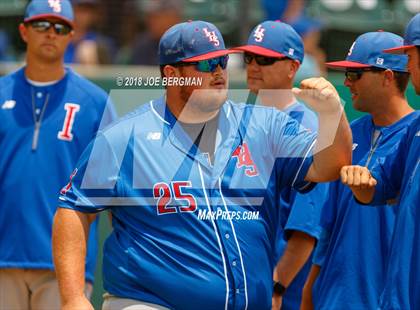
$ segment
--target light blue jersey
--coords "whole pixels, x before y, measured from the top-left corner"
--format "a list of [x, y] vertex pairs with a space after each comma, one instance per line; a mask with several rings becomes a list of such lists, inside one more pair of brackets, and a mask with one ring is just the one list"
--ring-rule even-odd
[[226, 102], [220, 110], [214, 164], [209, 159], [208, 154], [201, 152], [168, 109], [162, 98], [144, 105], [103, 132], [84, 153], [79, 162], [74, 176], [60, 198], [59, 206], [89, 213], [109, 209], [113, 219], [113, 231], [105, 243], [104, 254], [104, 288], [113, 295], [162, 305], [172, 309], [271, 309], [273, 254], [278, 221], [277, 214], [280, 190], [288, 185], [302, 191], [310, 189], [312, 183], [305, 182], [304, 178], [312, 162], [312, 149], [315, 144], [315, 135], [301, 129], [298, 123], [275, 109]]

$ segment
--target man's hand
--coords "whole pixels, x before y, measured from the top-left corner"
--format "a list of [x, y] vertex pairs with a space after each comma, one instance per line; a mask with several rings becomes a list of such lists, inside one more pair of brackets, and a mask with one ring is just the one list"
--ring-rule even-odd
[[362, 190], [372, 188], [376, 186], [377, 182], [372, 176], [368, 168], [361, 166], [355, 165], [346, 166], [342, 167], [340, 172], [341, 182], [345, 185], [349, 186], [350, 188], [358, 190]]
[[341, 182], [346, 185], [349, 186], [357, 200], [365, 204], [369, 204], [372, 200], [375, 192], [375, 187], [377, 182], [372, 176], [369, 170], [365, 167], [354, 165], [349, 166], [343, 166], [340, 172]]
[[319, 78], [311, 78], [303, 80], [300, 85], [300, 88], [293, 88], [292, 91], [298, 99], [302, 100], [306, 103], [317, 112], [321, 114], [326, 113], [330, 114], [331, 113], [336, 114], [341, 113], [342, 109], [340, 98], [338, 92], [330, 82], [320, 76]]
[[67, 303], [62, 304], [62, 306], [61, 310], [76, 310], [74, 309], [81, 310], [94, 310], [94, 308], [87, 298], [84, 296], [79, 297], [81, 298], [74, 299], [70, 301]]
[[299, 89], [294, 87], [292, 90], [296, 97], [304, 101], [314, 110], [318, 113], [318, 123], [319, 127], [317, 141], [315, 147], [311, 152], [314, 156], [314, 160], [305, 178], [306, 181], [319, 182], [327, 182], [335, 180], [339, 178], [339, 173], [342, 166], [351, 164], [352, 148], [352, 134], [337, 91], [331, 83], [323, 78], [311, 78], [302, 81]]

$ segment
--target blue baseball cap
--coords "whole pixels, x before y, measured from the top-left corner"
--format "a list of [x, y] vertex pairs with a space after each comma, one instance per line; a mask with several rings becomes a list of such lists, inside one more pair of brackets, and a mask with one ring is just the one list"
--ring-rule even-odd
[[375, 67], [385, 69], [389, 69], [395, 71], [406, 72], [406, 66], [408, 59], [406, 55], [396, 55], [388, 54], [383, 52], [384, 49], [396, 47], [401, 45], [403, 41], [403, 38], [393, 33], [381, 31], [370, 32], [360, 35], [352, 45], [348, 53], [347, 59], [343, 61], [327, 62], [326, 65], [334, 69], [342, 69], [351, 68], [353, 69]]
[[173, 26], [164, 33], [159, 42], [159, 64], [161, 65], [178, 63], [179, 62], [194, 62], [213, 58], [229, 54], [230, 52], [225, 46], [223, 38], [219, 30], [213, 24], [202, 21], [187, 21], [189, 22], [180, 23]]
[[26, 8], [24, 19], [24, 22], [28, 22], [33, 20], [51, 17], [54, 17], [62, 20], [73, 26], [74, 17], [71, 3], [67, 0], [32, 0]]
[[298, 61], [302, 63], [304, 56], [304, 46], [301, 38], [293, 28], [289, 25], [280, 21], [266, 21], [254, 27], [248, 39], [247, 45], [233, 48], [232, 51], [244, 51], [268, 57], [287, 57]]
[[404, 40], [404, 45], [397, 47], [386, 49], [385, 52], [389, 52], [395, 54], [399, 54], [404, 53], [404, 51], [408, 49], [416, 46], [420, 46], [420, 13], [418, 13], [411, 19], [406, 28]]

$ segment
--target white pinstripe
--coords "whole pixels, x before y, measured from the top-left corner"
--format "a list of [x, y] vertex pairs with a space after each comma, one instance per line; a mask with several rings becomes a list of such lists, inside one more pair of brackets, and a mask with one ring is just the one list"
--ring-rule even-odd
[[[227, 269], [226, 262], [220, 238], [215, 224], [213, 218], [212, 220], [212, 224], [215, 232], [223, 262], [224, 271], [226, 286], [226, 293], [225, 310], [229, 309], [228, 308], [229, 292], [229, 283], [227, 275]], [[205, 195], [206, 202], [209, 212], [211, 212], [210, 204], [208, 198], [205, 186], [202, 172], [200, 163], [198, 165], [203, 191]]]
[[[246, 275], [241, 251], [237, 238], [234, 226], [233, 225], [232, 220], [229, 216], [229, 221], [232, 229], [235, 241], [238, 249], [241, 265], [244, 280], [245, 300], [245, 310], [247, 310], [248, 304], [247, 284]], [[227, 208], [226, 202], [224, 198], [221, 186], [221, 180], [219, 176], [219, 189], [223, 203], [224, 203], [225, 210], [228, 211]]]

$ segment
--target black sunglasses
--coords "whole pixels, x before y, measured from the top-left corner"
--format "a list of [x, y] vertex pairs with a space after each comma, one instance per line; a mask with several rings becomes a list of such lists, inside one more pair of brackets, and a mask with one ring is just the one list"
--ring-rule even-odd
[[268, 57], [260, 55], [258, 55], [250, 53], [244, 53], [244, 62], [247, 64], [251, 64], [252, 60], [255, 59], [255, 60], [258, 65], [265, 66], [271, 65], [278, 61], [281, 61], [289, 59], [286, 57], [281, 58], [273, 57]]
[[358, 80], [362, 77], [363, 73], [368, 72], [382, 72], [386, 70], [384, 69], [373, 67], [370, 68], [366, 68], [354, 70], [348, 70], [345, 72], [345, 76], [349, 81], [353, 82]]
[[200, 72], [214, 72], [217, 68], [219, 65], [223, 70], [226, 69], [229, 57], [228, 55], [224, 55], [226, 56], [222, 56], [205, 60], [203, 60], [195, 62], [182, 62], [174, 64], [170, 64], [175, 67], [194, 65], [196, 66], [196, 70]]
[[52, 22], [44, 20], [35, 20], [27, 23], [38, 32], [45, 32], [49, 31], [49, 30], [52, 26], [56, 34], [61, 35], [65, 35], [69, 34], [72, 30], [71, 26], [65, 23], [57, 22]]

